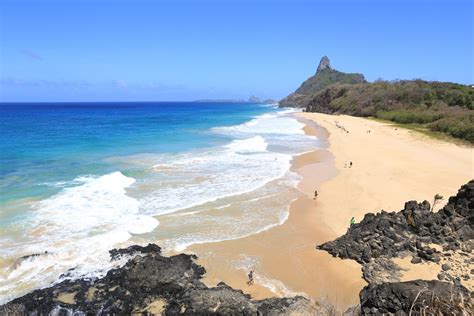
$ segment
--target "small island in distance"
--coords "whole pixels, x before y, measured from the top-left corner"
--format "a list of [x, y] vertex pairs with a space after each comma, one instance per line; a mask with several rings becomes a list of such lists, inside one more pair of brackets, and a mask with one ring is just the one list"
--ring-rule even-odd
[[256, 96], [252, 96], [248, 98], [250, 99], [245, 100], [241, 99], [202, 99], [193, 101], [193, 102], [202, 103], [252, 103], [271, 104], [275, 104], [279, 101], [272, 99], [266, 99], [262, 100]]

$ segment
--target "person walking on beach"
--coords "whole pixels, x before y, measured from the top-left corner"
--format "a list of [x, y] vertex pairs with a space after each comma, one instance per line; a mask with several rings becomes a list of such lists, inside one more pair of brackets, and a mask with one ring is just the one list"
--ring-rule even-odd
[[318, 191], [316, 189], [314, 192], [314, 196], [313, 200], [315, 200], [316, 199], [318, 195]]
[[349, 168], [351, 168], [353, 164], [352, 161], [350, 161]]
[[254, 274], [254, 271], [252, 270], [251, 269], [248, 275], [249, 280], [248, 281], [247, 283], [250, 287], [254, 282], [253, 278]]

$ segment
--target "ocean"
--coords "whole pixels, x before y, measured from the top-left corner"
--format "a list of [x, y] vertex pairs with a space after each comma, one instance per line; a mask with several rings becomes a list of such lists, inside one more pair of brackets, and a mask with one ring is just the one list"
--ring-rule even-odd
[[265, 104], [237, 103], [175, 102], [111, 103], [56, 103], [0, 104], [0, 279], [0, 304], [29, 291], [69, 278], [102, 276], [114, 266], [125, 261], [110, 262], [108, 251], [113, 248], [152, 242], [159, 244], [168, 253], [183, 251], [192, 244], [242, 238], [281, 224], [288, 218], [289, 204], [301, 194], [296, 188], [300, 176], [290, 171], [292, 157], [318, 147], [318, 138], [304, 134], [303, 125], [291, 114], [295, 111]]

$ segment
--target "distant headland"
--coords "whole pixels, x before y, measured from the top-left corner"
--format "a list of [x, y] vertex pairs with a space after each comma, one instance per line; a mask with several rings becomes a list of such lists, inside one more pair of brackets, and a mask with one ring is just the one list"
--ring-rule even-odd
[[390, 81], [380, 80], [373, 82], [367, 82], [362, 74], [341, 72], [332, 68], [328, 57], [324, 55], [321, 59], [316, 73], [301, 84], [299, 88], [278, 103], [282, 106], [290, 106], [303, 108], [309, 112], [317, 112], [329, 114], [344, 114], [365, 117], [371, 117], [391, 121], [424, 131], [444, 134], [474, 143], [474, 88], [468, 85], [446, 82], [432, 82], [419, 79]]

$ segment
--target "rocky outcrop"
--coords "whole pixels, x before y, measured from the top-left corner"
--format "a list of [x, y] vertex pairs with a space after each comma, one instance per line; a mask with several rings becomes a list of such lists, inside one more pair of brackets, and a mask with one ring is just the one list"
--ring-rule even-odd
[[[389, 213], [383, 211], [377, 214], [368, 213], [360, 223], [352, 225], [344, 236], [317, 247], [341, 258], [355, 260], [363, 265], [363, 276], [370, 283], [360, 293], [360, 307], [351, 309], [350, 314], [378, 315], [383, 313], [420, 315], [431, 314], [468, 314], [472, 309], [472, 293], [460, 284], [460, 279], [450, 276], [454, 266], [444, 261], [438, 278], [450, 282], [416, 280], [407, 282], [398, 282], [400, 270], [391, 258], [409, 254], [414, 264], [424, 261], [438, 262], [449, 256], [460, 255], [469, 268], [473, 262], [472, 254], [474, 235], [474, 179], [460, 188], [456, 196], [451, 197], [446, 205], [436, 213], [431, 211], [429, 202], [418, 203], [414, 201], [407, 202], [403, 210]], [[334, 312], [330, 306], [315, 303], [301, 296], [289, 298], [272, 298], [261, 300], [254, 300], [248, 295], [221, 282], [215, 287], [208, 287], [200, 280], [206, 271], [203, 267], [195, 263], [196, 256], [183, 254], [169, 257], [161, 255], [161, 248], [153, 243], [145, 247], [136, 245], [123, 249], [114, 249], [110, 251], [111, 260], [129, 259], [124, 266], [111, 270], [102, 278], [91, 279], [67, 280], [45, 289], [35, 290], [0, 307], [0, 315], [65, 315], [69, 314], [114, 315], [130, 314], [197, 315], [285, 315], [289, 314], [306, 315], [326, 315]], [[474, 273], [472, 267], [470, 272], [463, 272], [465, 279]]]
[[331, 67], [329, 58], [327, 56], [323, 56], [321, 59], [317, 69], [317, 72], [320, 72], [326, 69], [332, 69]]
[[324, 89], [335, 84], [348, 84], [365, 83], [366, 81], [362, 74], [341, 72], [331, 68], [329, 57], [325, 56], [321, 58], [316, 74], [304, 81], [296, 91], [278, 102], [280, 106], [289, 106], [303, 108], [308, 108], [313, 99], [312, 97]]
[[471, 294], [465, 287], [435, 280], [431, 281], [415, 280], [415, 281], [391, 283], [373, 284], [366, 286], [360, 293], [360, 310], [363, 315], [378, 315], [389, 314], [404, 315], [408, 314], [415, 315], [469, 315], [473, 310]]
[[[473, 310], [472, 301], [472, 293], [461, 284], [461, 280], [469, 280], [474, 273], [474, 269], [468, 270], [474, 261], [471, 254], [474, 246], [474, 179], [460, 188], [456, 196], [450, 197], [448, 203], [439, 212], [432, 212], [428, 200], [421, 203], [410, 201], [406, 203], [403, 210], [390, 213], [383, 211], [377, 214], [367, 213], [361, 222], [350, 227], [345, 235], [333, 241], [322, 244], [316, 247], [344, 259], [352, 259], [362, 264], [363, 278], [370, 283], [360, 293], [360, 305], [358, 309], [351, 309], [347, 314], [377, 315], [381, 314], [412, 315], [467, 315]], [[391, 259], [395, 257], [402, 257], [411, 254], [413, 264], [428, 261], [439, 263], [440, 272], [438, 279], [450, 282], [416, 280], [407, 282], [399, 282], [401, 275], [400, 267]], [[457, 265], [456, 270], [459, 275], [452, 274], [453, 264]]]
[[445, 250], [458, 250], [462, 248], [466, 251], [471, 252], [473, 246], [474, 232], [474, 179], [467, 184], [462, 186], [456, 196], [450, 198], [446, 206], [437, 212], [432, 212], [428, 200], [419, 204], [415, 201], [406, 202], [404, 209], [397, 213], [381, 211], [379, 214], [367, 213], [360, 223], [352, 225], [345, 235], [333, 241], [322, 244], [318, 248], [327, 251], [333, 255], [344, 259], [348, 258], [364, 264], [381, 257], [392, 258], [404, 253], [410, 253], [413, 257], [413, 263], [424, 261], [440, 262], [440, 253], [429, 244], [438, 244]]
[[96, 279], [67, 280], [48, 288], [38, 290], [0, 306], [0, 314], [17, 314], [46, 315], [51, 314], [64, 315], [68, 314], [117, 315], [136, 313], [174, 315], [178, 314], [191, 315], [270, 315], [295, 313], [306, 315], [328, 312], [324, 308], [300, 296], [292, 298], [273, 298], [262, 300], [252, 300], [250, 296], [221, 283], [211, 289], [200, 281], [205, 269], [194, 262], [195, 256], [183, 254], [169, 257], [162, 256], [160, 247], [150, 243], [147, 247], [134, 246], [124, 249], [115, 249], [109, 252], [113, 261], [123, 256], [130, 256], [130, 260], [122, 267], [109, 271], [105, 277]]

